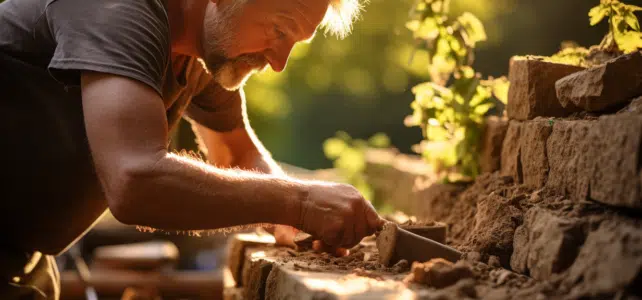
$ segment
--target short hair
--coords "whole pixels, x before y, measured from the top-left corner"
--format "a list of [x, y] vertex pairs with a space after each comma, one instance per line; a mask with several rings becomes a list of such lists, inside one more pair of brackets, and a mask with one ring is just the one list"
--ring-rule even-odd
[[[321, 24], [321, 26], [324, 30], [326, 34], [330, 33], [342, 39], [351, 33], [353, 24], [360, 14], [363, 7], [359, 0], [330, 0], [330, 5], [326, 14]], [[362, 0], [363, 2], [367, 2], [367, 0]]]

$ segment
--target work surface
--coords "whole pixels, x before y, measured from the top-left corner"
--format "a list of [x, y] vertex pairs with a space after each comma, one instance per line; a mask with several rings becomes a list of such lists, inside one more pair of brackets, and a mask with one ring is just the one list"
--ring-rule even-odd
[[512, 289], [527, 289], [531, 286], [529, 278], [498, 268], [494, 268], [478, 262], [465, 263], [468, 272], [459, 274], [446, 270], [436, 270], [441, 278], [456, 277], [446, 286], [436, 286], [439, 282], [428, 284], [409, 283], [409, 274], [418, 271], [410, 268], [408, 262], [402, 261], [391, 267], [386, 267], [380, 264], [374, 238], [366, 238], [345, 257], [335, 257], [326, 253], [316, 253], [310, 250], [300, 251], [277, 247], [269, 243], [269, 239], [263, 238], [262, 243], [255, 236], [247, 235], [235, 239], [230, 243], [229, 262], [229, 275], [226, 281], [226, 299], [431, 299], [435, 298], [454, 299], [494, 296], [501, 299]]
[[[378, 263], [378, 256], [374, 239], [365, 239], [361, 244], [352, 249], [350, 255], [343, 257], [335, 257], [327, 253], [316, 253], [311, 250], [305, 251], [298, 251], [245, 241], [236, 241], [237, 245], [233, 245], [230, 250], [242, 251], [243, 263], [230, 272], [238, 285], [234, 288], [228, 288], [226, 292], [228, 299], [319, 299], [376, 297], [381, 299], [407, 297], [411, 299], [414, 292], [405, 286], [402, 281], [409, 269], [408, 265], [405, 261], [390, 268], [386, 268]], [[230, 252], [230, 260], [241, 260], [240, 254]], [[239, 247], [238, 242], [244, 245]]]

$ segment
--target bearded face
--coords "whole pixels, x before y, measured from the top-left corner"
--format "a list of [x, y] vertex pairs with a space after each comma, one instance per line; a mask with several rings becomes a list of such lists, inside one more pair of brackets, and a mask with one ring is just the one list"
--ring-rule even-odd
[[243, 8], [243, 1], [235, 1], [225, 6], [216, 8], [215, 12], [205, 14], [203, 45], [204, 55], [203, 60], [215, 80], [224, 88], [228, 90], [236, 90], [243, 86], [252, 74], [262, 70], [266, 68], [268, 64], [263, 54], [257, 53], [241, 54], [234, 57], [230, 57], [230, 49], [234, 48], [234, 43], [239, 37], [235, 34], [234, 25], [239, 19], [240, 14]]
[[205, 15], [202, 42], [203, 61], [215, 79], [220, 85], [229, 90], [239, 89], [253, 73], [265, 69], [269, 64], [276, 73], [285, 70], [291, 51], [296, 43], [311, 40], [317, 28], [324, 18], [328, 9], [330, 1], [276, 0], [219, 0], [209, 2]]

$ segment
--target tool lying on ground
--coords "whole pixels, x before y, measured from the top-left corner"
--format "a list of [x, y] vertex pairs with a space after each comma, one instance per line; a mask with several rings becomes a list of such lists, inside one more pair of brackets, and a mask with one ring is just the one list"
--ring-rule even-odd
[[410, 263], [417, 261], [424, 262], [434, 258], [442, 258], [455, 263], [463, 254], [455, 249], [427, 238], [423, 237], [401, 228], [397, 225], [391, 222], [384, 225], [384, 229], [377, 234], [377, 247], [379, 251], [379, 262], [385, 265], [389, 266], [403, 259], [407, 260]]

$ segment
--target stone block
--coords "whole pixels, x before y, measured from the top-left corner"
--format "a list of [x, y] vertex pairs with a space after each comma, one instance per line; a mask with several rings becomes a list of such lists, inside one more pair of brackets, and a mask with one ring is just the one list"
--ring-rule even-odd
[[642, 141], [642, 115], [634, 114], [617, 114], [619, 115], [603, 116], [597, 121], [594, 129], [589, 131], [588, 139], [591, 143], [589, 151], [586, 155], [588, 160], [594, 163], [590, 181], [590, 198], [599, 202], [616, 206], [642, 209], [642, 202], [640, 196], [640, 148]]
[[505, 138], [503, 142], [501, 154], [501, 174], [504, 176], [511, 176], [515, 182], [523, 182], [520, 158], [520, 146], [522, 122], [516, 121], [510, 121]]
[[521, 133], [520, 144], [520, 158], [522, 169], [523, 179], [523, 183], [529, 187], [536, 189], [544, 186], [547, 180], [549, 167], [548, 162], [546, 144], [549, 137], [552, 131], [552, 121], [546, 120], [535, 120], [533, 121], [524, 122]]
[[261, 300], [265, 299], [266, 281], [273, 267], [273, 263], [267, 260], [258, 259], [256, 260], [247, 260], [243, 271], [244, 299], [249, 300]]
[[508, 93], [507, 114], [510, 119], [525, 120], [529, 120], [539, 116], [546, 117], [562, 117], [567, 116], [579, 109], [569, 106], [565, 108], [560, 103], [557, 98], [555, 86], [556, 81], [564, 77], [584, 69], [580, 67], [549, 62], [536, 58], [526, 58], [514, 57], [510, 60], [509, 73], [509, 80], [511, 84]]
[[511, 266], [513, 270], [530, 276], [539, 280], [549, 280], [553, 274], [561, 273], [571, 266], [574, 261], [585, 238], [583, 222], [575, 218], [556, 216], [551, 212], [539, 207], [533, 207], [527, 211], [523, 223], [515, 232], [513, 247], [514, 251], [511, 257]]
[[232, 278], [235, 282], [236, 286], [242, 286], [242, 279], [243, 265], [245, 261], [245, 253], [249, 246], [263, 246], [276, 244], [273, 235], [252, 233], [244, 233], [242, 234], [236, 234], [230, 238], [228, 243], [227, 258], [227, 266], [230, 272]]
[[504, 118], [494, 117], [488, 117], [486, 120], [482, 137], [481, 144], [480, 158], [479, 160], [480, 168], [483, 173], [491, 173], [499, 170], [501, 166], [501, 158], [502, 146], [508, 127], [508, 120]]
[[642, 95], [642, 52], [637, 51], [630, 54], [624, 55], [600, 65], [567, 76], [557, 81], [556, 86], [556, 92], [561, 104], [566, 107], [577, 107], [590, 112], [597, 112], [607, 110], [621, 106], [630, 101], [635, 97]]
[[607, 220], [595, 225], [596, 229], [588, 233], [586, 240], [573, 264], [564, 275], [564, 288], [572, 288], [572, 293], [568, 299], [593, 298], [627, 290], [639, 295], [640, 281], [642, 277], [642, 225], [639, 220], [634, 220], [619, 217]]
[[548, 178], [545, 186], [562, 195], [568, 196], [575, 200], [587, 200], [589, 180], [592, 170], [591, 160], [586, 159], [590, 143], [587, 138], [589, 131], [596, 122], [582, 120], [574, 121], [559, 120], [554, 122], [552, 131], [546, 145], [549, 168]]

